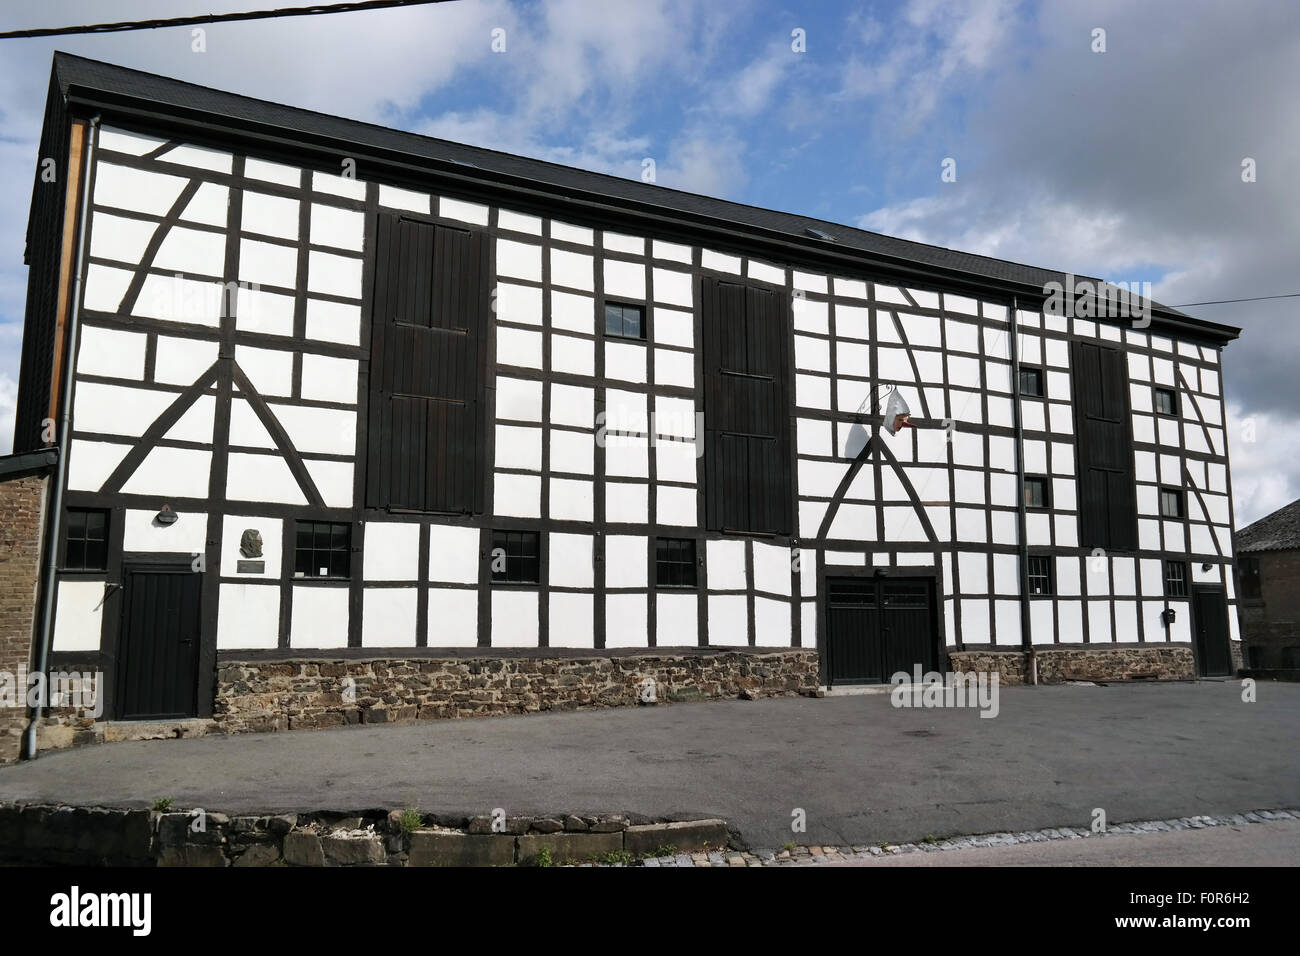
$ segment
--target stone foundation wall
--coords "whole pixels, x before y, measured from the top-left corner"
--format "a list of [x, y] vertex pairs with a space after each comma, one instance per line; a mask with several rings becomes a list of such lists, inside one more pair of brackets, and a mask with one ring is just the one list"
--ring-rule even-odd
[[509, 658], [300, 661], [274, 662], [219, 662], [213, 722], [223, 732], [273, 731], [414, 720], [479, 716], [643, 704], [648, 681], [653, 681], [654, 703], [707, 698], [748, 698], [816, 694], [818, 686], [818, 655], [814, 649], [764, 653], [727, 652], [673, 656], [644, 655], [606, 658]]
[[36, 475], [0, 482], [0, 670], [12, 676], [15, 700], [0, 704], [0, 765], [17, 760], [20, 752], [21, 736], [27, 722], [25, 702], [27, 687], [17, 687], [18, 674], [25, 674], [30, 665], [41, 557], [41, 542], [47, 477]]
[[[1191, 680], [1196, 676], [1193, 652], [1188, 645], [1163, 645], [1159, 646], [1088, 648], [1035, 648], [1038, 683], [1058, 683], [1066, 681], [1108, 681], [1134, 679]], [[950, 667], [961, 672], [998, 672], [1000, 684], [1023, 684], [1029, 680], [1030, 666], [1026, 653], [1018, 651], [962, 651], [949, 653]]]

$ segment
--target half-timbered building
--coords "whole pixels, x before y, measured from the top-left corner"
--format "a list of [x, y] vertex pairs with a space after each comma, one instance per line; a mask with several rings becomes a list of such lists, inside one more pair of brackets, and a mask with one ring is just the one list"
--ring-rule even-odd
[[[32, 660], [102, 674], [106, 720], [213, 718], [236, 729], [645, 700], [648, 677], [661, 695], [763, 693], [886, 681], [897, 671], [998, 668], [1005, 679], [1228, 674], [1235, 631], [1230, 483], [1220, 356], [1237, 331], [1129, 296], [1119, 317], [1099, 295], [1052, 303], [1054, 272], [263, 102], [63, 54], [56, 55], [27, 240], [30, 283], [14, 449], [59, 448], [47, 523], [47, 564]], [[883, 417], [890, 393], [907, 403], [910, 422]]]

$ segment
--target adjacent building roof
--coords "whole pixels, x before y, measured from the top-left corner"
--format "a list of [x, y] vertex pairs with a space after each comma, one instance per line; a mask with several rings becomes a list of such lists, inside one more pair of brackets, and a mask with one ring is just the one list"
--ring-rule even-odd
[[1234, 537], [1235, 550], [1239, 553], [1280, 550], [1300, 549], [1300, 498], [1284, 507], [1238, 531]]
[[[783, 250], [785, 262], [835, 263], [923, 286], [939, 283], [958, 291], [1024, 295], [1023, 303], [1038, 308], [1046, 282], [1065, 282], [1065, 273], [887, 236], [827, 221], [689, 193], [631, 179], [602, 174], [290, 107], [63, 53], [54, 54], [54, 79], [71, 109], [84, 113], [96, 110], [189, 129], [198, 136], [243, 138], [289, 152], [314, 151], [336, 166], [340, 155], [364, 157], [396, 174], [436, 173], [441, 178], [513, 191], [526, 200], [564, 204], [606, 214], [613, 207], [650, 225], [657, 222], [709, 234], [713, 243], [732, 235], [733, 245], [763, 243], [772, 251]], [[1185, 337], [1222, 344], [1236, 337], [1240, 329], [1198, 319], [1158, 303], [1151, 305], [1155, 325]]]

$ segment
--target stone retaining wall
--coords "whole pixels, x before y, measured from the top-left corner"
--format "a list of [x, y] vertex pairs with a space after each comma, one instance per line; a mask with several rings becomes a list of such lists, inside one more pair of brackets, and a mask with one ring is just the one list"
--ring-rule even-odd
[[[0, 670], [10, 675], [25, 674], [30, 662], [36, 609], [37, 589], [41, 559], [41, 538], [48, 478], [40, 475], [15, 478], [0, 483], [0, 631]], [[0, 704], [0, 765], [14, 761], [19, 757], [21, 736], [27, 723], [27, 708], [23, 706]], [[25, 702], [26, 688], [14, 688], [15, 704]]]
[[218, 664], [214, 728], [224, 732], [271, 731], [418, 720], [635, 705], [646, 701], [647, 681], [653, 681], [654, 703], [705, 698], [747, 698], [817, 694], [818, 658], [815, 649], [763, 653], [733, 652], [666, 656], [440, 659], [298, 660], [283, 662], [225, 661]]
[[685, 821], [651, 821], [629, 815], [556, 814], [534, 817], [449, 817], [408, 811], [230, 816], [218, 812], [129, 810], [48, 805], [0, 804], [0, 863], [103, 866], [448, 866], [542, 865], [589, 862], [625, 862], [674, 853], [721, 849], [734, 841], [724, 820], [712, 819]]
[[[1137, 679], [1191, 680], [1196, 678], [1194, 655], [1189, 645], [1153, 645], [1149, 646], [1077, 648], [1035, 648], [1038, 682], [1043, 683], [1058, 683], [1066, 681], [1107, 681]], [[950, 667], [961, 672], [997, 672], [1002, 685], [1024, 684], [1029, 680], [1030, 666], [1027, 655], [1020, 651], [989, 651], [949, 652]]]

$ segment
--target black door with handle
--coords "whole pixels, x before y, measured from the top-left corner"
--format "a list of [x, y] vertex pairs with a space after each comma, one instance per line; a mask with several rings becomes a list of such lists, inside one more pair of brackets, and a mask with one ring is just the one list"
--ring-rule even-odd
[[937, 669], [936, 628], [932, 581], [924, 579], [870, 578], [827, 578], [827, 676], [830, 684], [886, 683], [895, 672], [904, 671], [910, 674], [918, 663], [924, 673]]
[[202, 575], [186, 564], [173, 567], [124, 567], [123, 623], [118, 656], [115, 711], [118, 719], [173, 719], [197, 716], [197, 685], [200, 636], [200, 602]]
[[1200, 676], [1231, 676], [1231, 658], [1226, 596], [1225, 591], [1217, 587], [1194, 587], [1193, 592], [1193, 623], [1198, 672]]

